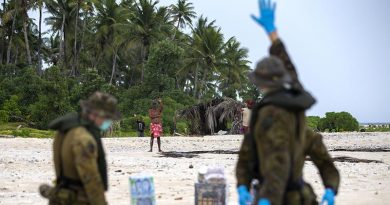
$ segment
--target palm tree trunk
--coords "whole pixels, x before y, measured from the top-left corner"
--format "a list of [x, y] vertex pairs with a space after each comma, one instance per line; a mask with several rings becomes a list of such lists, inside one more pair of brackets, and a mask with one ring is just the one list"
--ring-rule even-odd
[[6, 63], [9, 64], [11, 59], [11, 50], [13, 38], [13, 34], [15, 29], [15, 25], [17, 14], [17, 9], [16, 11], [17, 5], [16, 0], [15, 2], [15, 12], [12, 24], [11, 32], [10, 37], [9, 44], [7, 50], [7, 59]]
[[18, 62], [19, 49], [20, 48], [16, 47], [15, 55], [15, 59], [14, 64], [16, 65]]
[[32, 66], [32, 61], [31, 56], [29, 43], [28, 36], [28, 25], [27, 20], [28, 22], [27, 4], [27, 0], [24, 0], [20, 3], [22, 3], [23, 13], [23, 29], [25, 44], [27, 60], [28, 65]]
[[40, 6], [39, 4], [39, 32], [38, 49], [38, 62], [37, 71], [38, 75], [41, 75], [42, 73], [42, 63], [41, 52], [42, 36], [41, 37], [42, 32], [41, 28], [42, 18], [42, 4], [44, 3], [40, 2], [39, 1]]
[[194, 81], [194, 88], [193, 97], [195, 98], [197, 93], [198, 81], [199, 64], [197, 62], [196, 67]]
[[146, 50], [144, 45], [142, 45], [142, 47], [141, 51], [142, 49], [141, 53], [142, 51], [141, 56], [142, 60], [141, 75], [141, 83], [143, 83], [144, 77], [144, 66], [146, 61], [145, 58], [146, 54]]
[[180, 19], [178, 19], [178, 20], [175, 31], [174, 32], [172, 39], [173, 41], [175, 39], [177, 31], [178, 31], [180, 23]]
[[67, 61], [63, 58], [65, 58], [64, 43], [64, 33], [65, 17], [65, 12], [63, 15], [62, 26], [61, 24], [60, 39], [60, 57], [62, 61], [62, 66], [66, 65], [65, 64], [65, 61]]
[[[80, 42], [79, 48], [77, 52], [77, 54], [81, 52], [83, 48], [84, 37], [86, 24], [88, 16], [88, 12], [84, 12], [87, 14], [85, 14], [82, 28], [82, 34]], [[76, 61], [76, 70], [78, 67], [78, 61]]]
[[75, 23], [74, 40], [74, 57], [72, 67], [72, 75], [75, 76], [76, 74], [77, 66], [76, 68], [77, 60], [77, 28], [78, 24], [79, 8], [79, 3], [78, 1], [77, 6], [76, 16]]
[[[1, 45], [0, 60], [0, 64], [3, 64], [3, 56], [6, 44], [5, 41], [5, 32], [3, 31], [1, 42], [0, 47]], [[4, 0], [3, 3], [3, 13], [1, 13], [1, 15], [2, 17], [5, 12], [6, 5], [6, 1]]]
[[26, 18], [23, 23], [24, 36], [26, 49], [27, 61], [28, 65], [32, 65], [32, 61], [30, 51], [28, 36], [28, 26], [26, 21], [28, 20]]
[[116, 58], [117, 54], [115, 50], [113, 56], [113, 60], [112, 71], [111, 76], [109, 84], [112, 85], [112, 83], [116, 69], [116, 64], [117, 56]]
[[206, 83], [207, 74], [206, 69], [203, 74], [201, 85], [198, 96], [198, 101], [199, 101], [202, 95], [200, 94], [205, 93]]

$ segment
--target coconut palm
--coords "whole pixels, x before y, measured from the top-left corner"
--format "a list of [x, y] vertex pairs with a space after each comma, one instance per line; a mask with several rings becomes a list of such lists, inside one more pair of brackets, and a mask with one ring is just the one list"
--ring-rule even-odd
[[110, 84], [114, 83], [113, 82], [114, 78], [117, 68], [118, 51], [120, 47], [124, 45], [127, 41], [125, 29], [129, 30], [130, 25], [128, 21], [127, 22], [129, 15], [128, 11], [116, 3], [115, 0], [102, 0], [104, 1], [95, 2], [96, 12], [97, 10], [96, 23], [96, 39], [98, 47], [100, 53], [103, 57], [112, 59], [111, 62], [111, 71]]
[[32, 65], [32, 61], [30, 49], [30, 45], [28, 37], [29, 25], [29, 20], [28, 11], [30, 6], [31, 6], [27, 0], [21, 0], [21, 14], [23, 21], [23, 29], [25, 44], [27, 61], [28, 65]]
[[39, 9], [37, 10], [39, 11], [38, 30], [38, 40], [37, 57], [38, 61], [37, 68], [37, 72], [40, 76], [42, 73], [42, 57], [41, 53], [42, 43], [42, 13], [44, 6], [45, 0], [35, 0], [32, 5], [32, 9], [35, 10]]
[[196, 13], [194, 11], [194, 7], [192, 6], [193, 4], [189, 2], [186, 1], [188, 0], [178, 0], [177, 5], [171, 5], [171, 10], [172, 16], [174, 20], [176, 23], [176, 28], [173, 36], [172, 39], [175, 39], [176, 35], [176, 33], [179, 29], [180, 28], [185, 28], [187, 24], [188, 25], [192, 26], [192, 19], [196, 17]]
[[222, 93], [225, 96], [233, 98], [236, 98], [236, 91], [243, 87], [247, 81], [247, 74], [250, 69], [248, 65], [251, 62], [247, 60], [248, 54], [248, 50], [244, 48], [241, 48], [240, 43], [234, 38], [229, 39], [225, 46], [224, 55], [224, 61], [220, 70], [221, 74], [219, 80], [218, 78], [219, 84], [219, 89]]
[[72, 47], [71, 43], [72, 33], [73, 27], [72, 27], [74, 19], [74, 12], [72, 12], [75, 6], [74, 4], [69, 4], [72, 3], [68, 0], [47, 0], [46, 5], [47, 10], [52, 15], [45, 19], [46, 24], [52, 27], [50, 29], [53, 35], [58, 35], [60, 42], [60, 57], [62, 64], [63, 68], [68, 68], [69, 57], [68, 56]]
[[192, 91], [193, 97], [197, 97], [199, 92], [199, 76], [202, 72], [202, 68], [204, 68], [204, 57], [200, 48], [197, 49], [197, 47], [200, 47], [202, 40], [202, 36], [204, 36], [205, 30], [208, 28], [215, 29], [216, 27], [214, 25], [215, 21], [209, 22], [208, 23], [208, 19], [201, 16], [198, 20], [196, 25], [192, 32], [192, 36], [188, 38], [189, 45], [185, 49], [186, 52], [184, 62], [184, 67], [178, 70], [178, 75], [182, 77], [187, 79], [186, 81], [192, 81], [192, 86], [188, 86]]
[[[213, 75], [218, 71], [220, 66], [222, 62], [222, 57], [224, 46], [224, 39], [220, 29], [212, 25], [215, 22], [207, 23], [207, 18], [201, 17], [198, 22], [197, 26], [193, 32], [193, 41], [192, 50], [194, 53], [194, 58], [196, 66], [194, 88], [199, 83], [199, 91], [196, 87], [194, 90], [197, 94], [197, 98], [199, 99], [205, 95], [208, 87], [214, 86], [214, 83], [207, 83], [212, 81]], [[202, 81], [198, 82], [198, 75], [201, 75], [201, 80]]]

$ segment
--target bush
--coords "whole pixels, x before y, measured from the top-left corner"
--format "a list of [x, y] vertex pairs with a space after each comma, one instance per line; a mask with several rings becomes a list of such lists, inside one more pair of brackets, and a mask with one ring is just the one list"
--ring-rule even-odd
[[187, 135], [189, 134], [189, 130], [188, 126], [186, 122], [182, 121], [183, 122], [177, 122], [176, 125], [176, 132], [180, 133], [181, 134]]
[[321, 132], [322, 131], [331, 130], [332, 132], [353, 131], [358, 131], [359, 129], [359, 124], [357, 120], [350, 113], [346, 112], [338, 112], [340, 113], [333, 112], [329, 112], [327, 113], [326, 113], [325, 117], [320, 119], [318, 126]]
[[307, 118], [306, 116], [306, 120], [307, 126], [308, 126], [312, 129], [315, 130], [319, 130], [319, 123], [321, 119], [319, 116], [308, 116]]
[[13, 130], [12, 133], [13, 136], [24, 137], [30, 137], [31, 134], [29, 130], [25, 129], [15, 129], [17, 130]]
[[9, 119], [9, 117], [8, 112], [4, 110], [0, 110], [0, 123], [7, 123]]

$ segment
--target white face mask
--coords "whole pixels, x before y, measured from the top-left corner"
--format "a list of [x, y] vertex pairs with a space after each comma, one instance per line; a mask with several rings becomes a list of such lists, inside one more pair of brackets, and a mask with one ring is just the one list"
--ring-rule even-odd
[[109, 129], [111, 126], [113, 121], [111, 120], [104, 120], [103, 122], [99, 127], [101, 131], [105, 131]]

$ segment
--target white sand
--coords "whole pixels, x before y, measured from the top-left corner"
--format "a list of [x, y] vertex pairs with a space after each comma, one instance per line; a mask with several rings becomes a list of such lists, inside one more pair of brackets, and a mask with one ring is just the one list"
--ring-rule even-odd
[[[129, 197], [128, 178], [131, 174], [144, 171], [151, 173], [155, 179], [156, 192], [158, 205], [187, 205], [194, 204], [194, 183], [196, 179], [198, 169], [205, 165], [219, 165], [225, 167], [230, 187], [229, 204], [237, 204], [234, 171], [237, 156], [230, 154], [202, 154], [193, 158], [170, 158], [162, 157], [157, 153], [148, 153], [149, 143], [149, 138], [110, 138], [104, 140], [108, 160], [110, 188], [107, 197], [110, 204], [117, 205], [130, 203]], [[37, 191], [39, 184], [49, 182], [54, 179], [54, 171], [52, 166], [51, 139], [0, 138], [0, 205], [47, 204], [45, 200], [39, 196]], [[337, 204], [390, 204], [390, 152], [358, 152], [339, 151], [331, 152], [331, 156], [347, 156], [364, 159], [380, 160], [385, 163], [361, 163], [335, 162], [341, 173], [341, 186], [336, 200]], [[179, 138], [167, 137], [162, 139], [163, 151], [189, 151], [212, 150], [238, 150], [241, 143], [242, 136], [208, 136], [204, 137], [187, 137]], [[359, 148], [373, 148], [377, 147], [390, 148], [390, 133], [344, 133], [342, 134], [325, 134], [325, 141], [329, 149], [340, 148], [350, 149]], [[306, 180], [313, 185], [318, 196], [322, 196], [323, 188], [317, 171], [311, 162], [306, 162], [304, 174]], [[188, 168], [193, 165], [193, 169]]]

